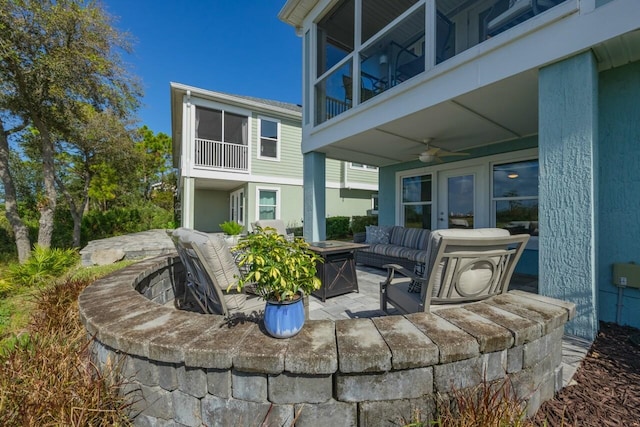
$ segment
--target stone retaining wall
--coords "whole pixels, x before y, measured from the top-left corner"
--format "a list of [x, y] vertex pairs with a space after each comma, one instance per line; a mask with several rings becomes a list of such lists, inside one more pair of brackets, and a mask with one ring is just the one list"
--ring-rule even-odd
[[335, 321], [308, 320], [300, 334], [290, 339], [280, 340], [268, 337], [259, 323], [249, 321], [229, 323], [219, 316], [176, 310], [170, 302], [183, 293], [182, 278], [184, 274], [178, 257], [174, 254], [145, 260], [92, 283], [78, 298], [81, 318], [92, 340], [92, 355], [105, 374], [115, 371], [127, 381], [123, 391], [133, 398], [132, 414], [136, 425], [234, 426], [271, 425], [294, 425], [376, 426], [401, 424], [402, 418], [408, 423], [418, 409], [424, 420], [434, 415], [436, 394], [446, 395], [456, 389], [472, 387], [482, 382], [509, 379], [519, 397], [527, 401], [530, 415], [562, 386], [562, 340], [564, 324], [576, 314], [574, 304], [514, 290], [485, 302], [441, 309], [436, 313]]

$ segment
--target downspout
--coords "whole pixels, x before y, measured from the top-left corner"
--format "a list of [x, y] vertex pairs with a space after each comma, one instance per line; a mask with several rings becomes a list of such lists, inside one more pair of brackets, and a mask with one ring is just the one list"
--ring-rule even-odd
[[343, 162], [344, 172], [344, 179], [343, 186], [345, 189], [349, 189], [350, 187], [348, 181], [348, 162], [346, 161]]
[[190, 177], [193, 153], [192, 152], [191, 124], [191, 91], [187, 89], [186, 96], [186, 109], [187, 109], [185, 130], [186, 156], [185, 168], [187, 171], [186, 177]]

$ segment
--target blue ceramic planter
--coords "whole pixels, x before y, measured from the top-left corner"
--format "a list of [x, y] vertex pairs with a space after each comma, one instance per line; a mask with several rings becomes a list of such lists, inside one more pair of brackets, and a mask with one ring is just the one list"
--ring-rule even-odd
[[276, 338], [288, 338], [297, 334], [302, 328], [305, 321], [303, 299], [302, 297], [297, 300], [281, 302], [273, 301], [267, 301], [264, 316], [264, 324], [267, 331], [270, 335]]

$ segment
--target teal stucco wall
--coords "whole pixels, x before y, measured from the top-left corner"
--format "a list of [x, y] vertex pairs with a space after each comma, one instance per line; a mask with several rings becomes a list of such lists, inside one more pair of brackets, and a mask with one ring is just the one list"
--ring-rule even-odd
[[[612, 263], [640, 262], [640, 62], [635, 63], [601, 73], [599, 79], [599, 132], [600, 178], [599, 182], [600, 204], [598, 213], [600, 218], [599, 242], [599, 269], [598, 280], [599, 302], [599, 315], [602, 320], [640, 327], [640, 290], [629, 288], [621, 290], [612, 284]], [[622, 307], [617, 309], [619, 292], [622, 299]]]
[[595, 213], [598, 209], [597, 186], [598, 156], [598, 77], [596, 60], [589, 51], [541, 69], [539, 73], [539, 240], [539, 294], [576, 303], [576, 317], [564, 327], [566, 333], [594, 340], [598, 329], [596, 279], [597, 275], [597, 252], [596, 239], [598, 224]]

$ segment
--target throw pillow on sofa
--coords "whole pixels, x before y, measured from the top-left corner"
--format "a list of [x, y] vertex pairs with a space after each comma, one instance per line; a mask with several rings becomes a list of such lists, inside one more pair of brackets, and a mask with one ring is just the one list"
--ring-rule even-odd
[[389, 244], [390, 227], [380, 226], [365, 226], [366, 234], [365, 242], [369, 244]]

